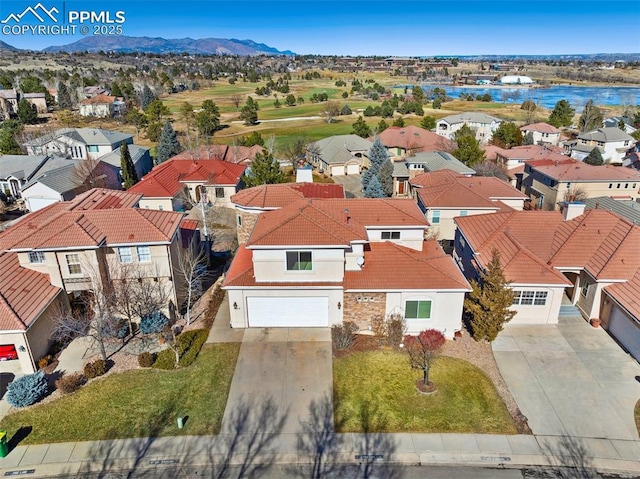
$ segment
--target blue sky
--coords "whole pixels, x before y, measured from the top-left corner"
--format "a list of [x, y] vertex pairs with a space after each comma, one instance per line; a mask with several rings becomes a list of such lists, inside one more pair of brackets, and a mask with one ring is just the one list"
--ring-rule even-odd
[[[202, 38], [209, 37], [250, 39], [283, 50], [290, 50], [300, 53], [348, 55], [411, 55], [540, 54], [585, 53], [640, 53], [640, 0], [591, 1], [511, 0], [490, 1], [420, 0], [391, 2], [378, 0], [346, 1], [319, 0], [274, 1], [134, 0], [83, 0], [34, 0], [30, 2], [9, 0], [0, 0], [0, 20], [40, 2], [47, 9], [55, 6], [60, 10], [125, 11], [126, 21], [122, 24], [123, 34], [134, 36], [160, 36], [166, 38]], [[2, 34], [0, 40], [20, 48], [41, 49], [50, 45], [66, 44], [79, 39], [81, 35], [58, 35]]]

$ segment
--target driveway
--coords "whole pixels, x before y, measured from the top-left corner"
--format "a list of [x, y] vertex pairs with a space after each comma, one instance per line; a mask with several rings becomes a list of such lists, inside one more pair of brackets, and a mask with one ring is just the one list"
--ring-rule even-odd
[[252, 328], [245, 330], [223, 420], [222, 431], [228, 433], [241, 429], [243, 433], [263, 432], [298, 433], [315, 427], [310, 408], [312, 401], [318, 406], [331, 404], [332, 392], [332, 367], [331, 334], [329, 328]]
[[500, 370], [522, 412], [528, 419], [533, 433], [539, 435], [559, 435], [566, 434], [583, 437], [631, 440], [638, 439], [633, 413], [635, 404], [640, 397], [640, 365], [623, 351], [602, 328], [594, 329], [581, 318], [560, 318], [559, 325], [519, 326], [507, 326], [493, 343], [494, 355]]
[[0, 361], [0, 419], [2, 419], [7, 413], [11, 407], [6, 399], [6, 393], [8, 384], [24, 375], [19, 360]]
[[338, 184], [342, 184], [345, 191], [345, 195], [347, 198], [352, 197], [358, 198], [360, 197], [364, 197], [361, 184], [361, 175], [357, 174], [351, 175], [336, 175], [332, 176], [333, 181]]

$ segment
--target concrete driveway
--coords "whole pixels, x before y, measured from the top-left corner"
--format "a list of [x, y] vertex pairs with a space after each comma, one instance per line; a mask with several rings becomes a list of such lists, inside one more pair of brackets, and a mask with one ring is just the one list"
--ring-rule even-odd
[[332, 178], [336, 184], [342, 184], [345, 191], [345, 196], [358, 198], [365, 196], [362, 190], [361, 181], [361, 175], [357, 174], [352, 175], [334, 175]]
[[558, 435], [567, 434], [581, 437], [631, 440], [638, 439], [633, 413], [635, 404], [640, 397], [640, 365], [622, 350], [602, 328], [594, 329], [581, 318], [560, 318], [559, 325], [521, 326], [507, 326], [493, 343], [493, 351], [500, 370], [522, 412], [527, 417], [534, 435]]
[[[263, 432], [296, 433], [316, 428], [313, 413], [322, 406], [331, 405], [332, 393], [332, 357], [330, 328], [253, 328], [245, 330], [223, 420], [222, 431], [228, 433], [241, 430], [242, 433]], [[316, 406], [314, 411], [309, 408], [313, 400]], [[318, 428], [324, 429], [321, 423]]]

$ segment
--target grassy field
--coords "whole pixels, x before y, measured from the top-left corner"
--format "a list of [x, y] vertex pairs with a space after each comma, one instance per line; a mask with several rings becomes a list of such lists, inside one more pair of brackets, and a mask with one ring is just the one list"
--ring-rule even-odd
[[368, 415], [376, 431], [397, 432], [435, 432], [517, 434], [516, 429], [504, 404], [490, 381], [478, 368], [462, 360], [446, 357], [439, 357], [432, 370], [430, 379], [439, 387], [437, 393], [430, 396], [421, 395], [416, 389], [415, 381], [421, 377], [421, 372], [410, 369], [405, 355], [392, 351], [374, 351], [356, 353], [334, 360], [334, 412], [337, 429], [343, 432], [361, 432], [364, 427], [361, 418]]
[[[33, 444], [107, 439], [116, 438], [214, 434], [219, 432], [240, 344], [205, 345], [194, 364], [187, 368], [172, 371], [146, 370], [135, 370], [99, 379], [68, 396], [6, 416], [0, 423], [0, 430], [6, 430], [10, 439], [20, 427], [31, 427], [32, 431], [21, 444]], [[176, 420], [180, 416], [189, 416], [183, 429], [177, 429]]]

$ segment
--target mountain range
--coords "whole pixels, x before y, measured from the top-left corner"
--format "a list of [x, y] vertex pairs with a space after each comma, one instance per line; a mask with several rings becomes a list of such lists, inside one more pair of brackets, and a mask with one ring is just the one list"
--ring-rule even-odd
[[280, 51], [275, 48], [249, 40], [215, 38], [193, 39], [189, 38], [175, 39], [167, 39], [159, 37], [106, 36], [105, 36], [88, 36], [75, 42], [66, 45], [46, 47], [43, 52], [76, 52], [80, 51], [99, 52], [99, 51], [128, 53], [135, 52], [161, 54], [165, 53], [214, 54], [250, 55], [266, 54], [271, 55], [296, 55], [289, 50]]
[[0, 50], [17, 51], [19, 51], [19, 49], [8, 44], [2, 41], [0, 41]]

